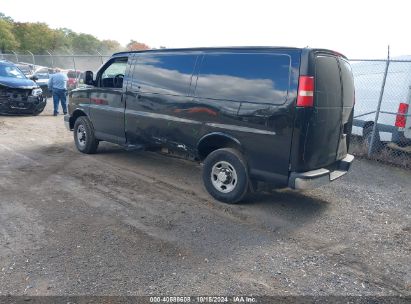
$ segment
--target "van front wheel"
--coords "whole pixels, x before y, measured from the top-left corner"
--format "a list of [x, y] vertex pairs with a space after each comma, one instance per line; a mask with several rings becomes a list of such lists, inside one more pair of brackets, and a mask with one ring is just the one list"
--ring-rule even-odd
[[248, 189], [249, 181], [246, 163], [241, 153], [234, 149], [228, 148], [222, 148], [214, 151], [208, 155], [204, 162], [203, 171], [203, 180], [205, 187], [210, 194], [216, 199], [223, 202], [232, 204], [240, 202], [246, 194]]
[[85, 116], [81, 116], [75, 121], [74, 128], [74, 139], [76, 146], [79, 151], [83, 153], [90, 154], [96, 153], [99, 142], [95, 137], [94, 133], [94, 129], [90, 120]]

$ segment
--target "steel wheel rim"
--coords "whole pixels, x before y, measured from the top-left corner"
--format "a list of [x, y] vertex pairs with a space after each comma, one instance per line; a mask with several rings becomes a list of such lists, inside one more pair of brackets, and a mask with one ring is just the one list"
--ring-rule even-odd
[[78, 126], [77, 133], [77, 140], [78, 144], [82, 147], [86, 145], [86, 143], [87, 137], [85, 128], [82, 124]]
[[211, 174], [211, 182], [215, 189], [222, 193], [228, 193], [234, 190], [238, 182], [237, 174], [235, 168], [229, 162], [223, 161], [219, 161], [212, 167]]

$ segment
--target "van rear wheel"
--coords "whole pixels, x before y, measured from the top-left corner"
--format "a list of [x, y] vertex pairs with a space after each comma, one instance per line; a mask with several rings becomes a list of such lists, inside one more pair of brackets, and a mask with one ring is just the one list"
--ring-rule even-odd
[[74, 140], [77, 148], [80, 152], [88, 154], [95, 154], [98, 147], [99, 141], [95, 137], [94, 133], [94, 129], [90, 120], [85, 116], [81, 116], [75, 121], [74, 128]]
[[244, 158], [241, 153], [234, 149], [230, 148], [222, 148], [214, 151], [208, 155], [204, 162], [203, 171], [203, 180], [206, 190], [216, 199], [223, 202], [232, 204], [240, 202], [247, 193], [249, 182], [247, 167]]

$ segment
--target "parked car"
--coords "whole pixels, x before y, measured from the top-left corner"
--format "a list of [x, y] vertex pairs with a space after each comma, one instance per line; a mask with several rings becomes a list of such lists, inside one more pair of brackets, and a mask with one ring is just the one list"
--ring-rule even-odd
[[87, 86], [84, 82], [85, 73], [84, 72], [80, 72], [79, 74], [78, 72], [78, 77], [76, 79], [76, 88], [82, 88]]
[[16, 65], [10, 62], [4, 60], [0, 60], [0, 114], [30, 114], [37, 115], [41, 113], [46, 105], [46, 101], [42, 94], [41, 88], [32, 80], [28, 79]]
[[35, 70], [35, 66], [32, 64], [19, 62], [15, 64], [26, 77], [29, 78], [33, 76]]
[[[411, 62], [396, 62], [396, 60], [411, 60], [411, 56], [405, 56], [397, 58], [393, 58], [388, 71], [377, 127], [376, 137], [377, 147], [381, 148], [382, 146], [387, 144], [392, 148], [411, 151]], [[366, 61], [352, 64], [356, 91], [356, 101], [354, 113], [353, 127], [352, 131], [353, 135], [361, 136], [367, 146], [371, 141], [372, 133], [380, 95], [382, 80], [386, 63], [382, 61]]]
[[67, 87], [68, 91], [70, 91], [76, 88], [77, 88], [79, 79], [81, 76], [82, 72], [77, 70], [68, 70], [67, 75], [68, 79], [67, 83]]
[[161, 50], [116, 53], [102, 66], [94, 79], [92, 71], [86, 71], [85, 83], [89, 86], [70, 92], [69, 114], [64, 117], [67, 128], [74, 131], [74, 139], [77, 149], [84, 153], [95, 153], [100, 141], [107, 141], [128, 147], [150, 149], [158, 149], [184, 155], [203, 162], [203, 181], [206, 189], [215, 199], [229, 203], [240, 202], [250, 189], [255, 189], [259, 181], [268, 182], [280, 188], [306, 189], [330, 182], [346, 174], [354, 157], [347, 153], [353, 117], [354, 87], [350, 65], [344, 56], [329, 50], [288, 48], [212, 48]]
[[51, 97], [51, 91], [49, 91], [48, 86], [48, 82], [50, 78], [50, 75], [53, 74], [53, 70], [48, 68], [41, 68], [36, 71], [33, 76], [36, 78], [35, 82], [39, 85], [43, 92], [43, 95], [46, 97]]

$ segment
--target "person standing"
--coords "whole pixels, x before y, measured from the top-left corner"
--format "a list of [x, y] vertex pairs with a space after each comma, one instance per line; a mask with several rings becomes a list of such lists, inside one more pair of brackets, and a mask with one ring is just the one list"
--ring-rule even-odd
[[54, 74], [51, 75], [48, 82], [48, 89], [52, 92], [54, 107], [54, 116], [56, 116], [60, 113], [58, 112], [59, 106], [59, 101], [61, 104], [61, 106], [64, 114], [67, 114], [67, 105], [66, 101], [67, 85], [68, 78], [66, 74], [62, 73], [60, 69], [56, 69]]

